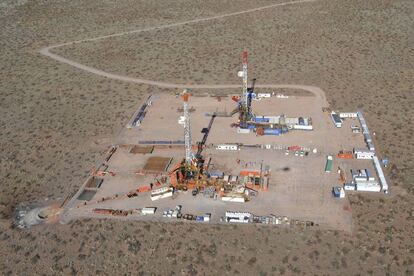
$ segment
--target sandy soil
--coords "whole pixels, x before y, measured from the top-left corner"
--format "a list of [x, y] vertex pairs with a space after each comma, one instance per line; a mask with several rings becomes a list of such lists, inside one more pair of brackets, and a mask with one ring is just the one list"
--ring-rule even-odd
[[[101, 158], [112, 137], [125, 125], [140, 99], [155, 91], [169, 93], [173, 90], [103, 78], [55, 61], [40, 54], [39, 50], [50, 45], [237, 11], [278, 2], [272, 1], [122, 1], [112, 2], [76, 1], [32, 1], [9, 9], [0, 16], [1, 73], [0, 92], [0, 146], [1, 150], [0, 167], [1, 182], [0, 193], [0, 268], [2, 274], [121, 274], [223, 274], [340, 274], [411, 275], [414, 270], [412, 231], [414, 227], [413, 192], [413, 90], [414, 58], [412, 24], [413, 2], [408, 0], [386, 1], [322, 1], [260, 12], [262, 16], [250, 16], [220, 20], [223, 26], [203, 25], [206, 29], [184, 28], [175, 32], [148, 34], [148, 38], [119, 37], [113, 45], [87, 44], [92, 48], [62, 47], [63, 55], [120, 74], [169, 82], [212, 82], [224, 80], [232, 84], [234, 69], [238, 68], [240, 48], [253, 47], [251, 62], [257, 65], [252, 72], [261, 82], [302, 84], [320, 87], [327, 93], [328, 101], [336, 108], [351, 110], [362, 108], [375, 135], [376, 145], [392, 162], [388, 172], [392, 179], [392, 195], [385, 199], [370, 194], [350, 197], [356, 229], [352, 235], [334, 231], [307, 231], [251, 226], [216, 226], [84, 220], [65, 225], [49, 224], [22, 231], [11, 227], [11, 212], [18, 203], [49, 198], [56, 200], [77, 189], [93, 164]], [[217, 54], [217, 50], [224, 48], [230, 56]], [[248, 19], [248, 27], [241, 29], [244, 17]]]

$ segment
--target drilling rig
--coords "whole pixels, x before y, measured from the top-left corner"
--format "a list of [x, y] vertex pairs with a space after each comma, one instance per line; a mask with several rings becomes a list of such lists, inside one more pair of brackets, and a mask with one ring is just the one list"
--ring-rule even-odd
[[184, 90], [182, 94], [183, 102], [183, 115], [180, 119], [179, 123], [183, 124], [184, 130], [185, 153], [185, 157], [179, 165], [170, 172], [170, 177], [172, 185], [178, 188], [183, 187], [187, 188], [189, 187], [198, 186], [206, 177], [204, 173], [204, 160], [199, 149], [195, 155], [192, 150], [192, 143], [191, 132], [190, 115], [188, 102], [190, 97], [190, 91]]
[[253, 79], [252, 86], [248, 89], [248, 52], [245, 50], [242, 57], [242, 71], [238, 73], [242, 78], [242, 98], [237, 97], [233, 97], [233, 100], [237, 102], [238, 104], [237, 108], [230, 114], [233, 115], [236, 113], [239, 113], [239, 128], [248, 128], [248, 121], [252, 120], [253, 115], [251, 106], [253, 91], [254, 93], [254, 86], [256, 79]]

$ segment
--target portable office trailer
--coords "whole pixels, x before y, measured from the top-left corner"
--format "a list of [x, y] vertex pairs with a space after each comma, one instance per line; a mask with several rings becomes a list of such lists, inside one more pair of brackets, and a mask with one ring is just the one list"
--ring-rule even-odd
[[298, 130], [313, 130], [313, 126], [311, 125], [295, 125], [294, 124], [293, 129]]
[[173, 188], [169, 187], [164, 187], [162, 188], [156, 189], [151, 192], [151, 199], [152, 201], [164, 198], [171, 197], [172, 197], [173, 193]]
[[270, 98], [271, 96], [271, 94], [269, 93], [258, 93], [257, 96], [259, 98]]
[[234, 222], [245, 223], [249, 223], [252, 217], [252, 214], [247, 212], [234, 212], [226, 211], [225, 216], [225, 220], [228, 222]]
[[356, 190], [356, 186], [355, 183], [344, 183], [344, 190], [351, 191], [352, 191]]
[[231, 196], [224, 196], [220, 199], [222, 199], [222, 201], [229, 202], [234, 202], [243, 203], [245, 202], [245, 198], [243, 197], [238, 197], [240, 196], [235, 197]]
[[156, 210], [156, 207], [144, 207], [143, 209], [142, 207], [141, 213], [145, 215], [154, 214], [155, 214]]
[[360, 149], [354, 149], [355, 158], [358, 159], [372, 159], [374, 155], [375, 157], [375, 152], [370, 150]]
[[228, 150], [235, 151], [239, 150], [239, 145], [235, 144], [220, 144], [218, 145], [217, 145], [216, 149], [219, 150]]
[[359, 191], [363, 191], [380, 192], [381, 190], [381, 186], [377, 183], [379, 182], [373, 181], [356, 181], [356, 190]]
[[382, 168], [377, 156], [374, 156], [373, 160], [374, 166], [376, 170], [381, 186], [381, 188], [384, 193], [388, 193], [388, 184], [385, 178], [385, 176], [383, 172]]
[[342, 118], [355, 118], [357, 117], [357, 113], [355, 112], [341, 112], [340, 114], [339, 112], [339, 117]]

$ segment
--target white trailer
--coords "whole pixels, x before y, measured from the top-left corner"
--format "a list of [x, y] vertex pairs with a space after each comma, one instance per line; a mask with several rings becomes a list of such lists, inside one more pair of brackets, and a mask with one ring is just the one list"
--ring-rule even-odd
[[156, 210], [156, 207], [145, 207], [143, 208], [142, 208], [141, 212], [144, 216], [145, 215], [155, 214]]
[[269, 93], [258, 93], [257, 96], [259, 98], [270, 98], [271, 96], [271, 94]]
[[354, 149], [355, 158], [358, 159], [371, 159], [375, 156], [375, 152], [370, 150], [360, 149]]
[[229, 202], [234, 202], [243, 203], [245, 202], [245, 198], [244, 197], [224, 196], [220, 199], [222, 199], [222, 201]]
[[381, 186], [381, 188], [384, 193], [388, 193], [388, 185], [383, 172], [381, 165], [377, 156], [374, 156], [373, 160], [374, 166], [376, 170]]
[[227, 150], [236, 151], [240, 149], [239, 145], [235, 144], [220, 144], [216, 146], [216, 149], [219, 150]]
[[293, 129], [298, 130], [313, 130], [313, 126], [311, 125], [295, 125], [294, 124]]
[[225, 216], [225, 220], [228, 222], [248, 223], [249, 223], [252, 217], [252, 214], [247, 212], [238, 212], [226, 211]]
[[151, 192], [151, 196], [150, 196], [152, 201], [161, 199], [163, 198], [172, 197], [173, 193], [173, 188], [169, 187], [164, 187], [162, 188], [156, 189]]
[[238, 127], [237, 129], [237, 133], [242, 134], [246, 134], [251, 132], [251, 130], [246, 128], [246, 129]]
[[381, 187], [377, 181], [356, 181], [356, 190], [359, 191], [366, 191], [375, 192], [379, 192], [381, 191]]
[[343, 113], [339, 113], [339, 117], [342, 118], [355, 118], [357, 117], [357, 113], [355, 112], [341, 112]]

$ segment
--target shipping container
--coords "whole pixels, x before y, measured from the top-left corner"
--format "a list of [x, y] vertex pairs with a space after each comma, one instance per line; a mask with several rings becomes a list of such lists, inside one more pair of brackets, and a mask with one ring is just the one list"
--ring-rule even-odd
[[260, 176], [260, 171], [254, 171], [256, 170], [251, 171], [243, 170], [245, 171], [240, 171], [240, 175], [243, 176], [248, 176], [252, 177], [255, 176]]
[[337, 157], [341, 159], [353, 159], [354, 155], [352, 152], [353, 151], [342, 151], [338, 153]]
[[329, 156], [328, 154], [325, 167], [325, 172], [331, 172], [333, 164], [333, 158], [330, 154]]

